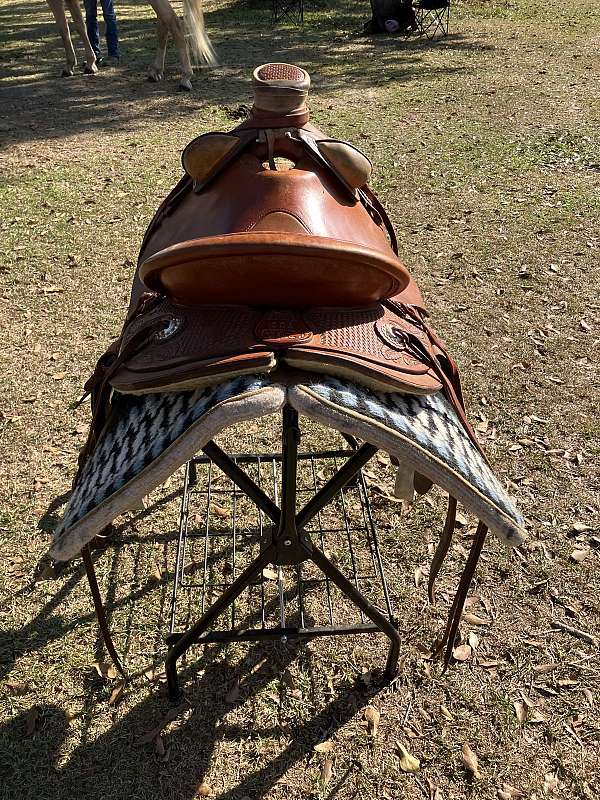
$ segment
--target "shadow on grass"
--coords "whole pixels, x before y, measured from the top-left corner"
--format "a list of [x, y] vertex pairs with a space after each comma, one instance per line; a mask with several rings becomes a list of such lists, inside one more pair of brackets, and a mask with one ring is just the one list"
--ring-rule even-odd
[[[261, 765], [258, 759], [240, 775], [234, 788], [220, 792], [214, 787], [212, 796], [225, 800], [238, 800], [243, 796], [263, 797], [294, 764], [314, 756], [314, 746], [331, 737], [372, 700], [379, 687], [345, 686], [308, 721], [284, 719], [279, 709], [273, 716], [273, 724], [241, 726], [234, 721], [236, 710], [249, 701], [281, 674], [293, 659], [300, 658], [307, 673], [313, 672], [309, 650], [301, 646], [296, 650], [257, 645], [250, 648], [246, 662], [255, 666], [244, 674], [218, 660], [222, 647], [207, 648], [185, 677], [201, 673], [188, 691], [187, 700], [175, 710], [161, 694], [151, 694], [117, 721], [109, 730], [92, 740], [95, 714], [106, 710], [106, 701], [89, 700], [79, 717], [82, 729], [78, 745], [64, 764], [60, 756], [65, 741], [73, 735], [64, 709], [54, 705], [46, 705], [17, 715], [0, 729], [0, 768], [3, 764], [3, 796], [7, 799], [75, 797], [82, 799], [108, 797], [123, 800], [128, 797], [153, 798], [176, 797], [180, 800], [193, 800], [211, 765], [214, 751], [222, 743], [251, 739], [259, 743], [268, 738], [278, 739], [285, 728], [286, 744], [276, 756]], [[156, 754], [155, 739], [147, 735], [158, 727], [168, 715], [174, 723], [166, 727], [161, 736], [162, 749]], [[224, 702], [228, 687], [241, 676], [239, 698]], [[332, 781], [328, 788], [329, 796], [335, 796], [337, 784], [348, 779], [347, 773]], [[238, 766], [231, 762], [229, 771], [234, 773]]]
[[[78, 561], [56, 566], [56, 576], [65, 578], [63, 583], [29, 623], [17, 630], [5, 630], [0, 632], [0, 679], [5, 678], [10, 672], [17, 658], [24, 654], [39, 651], [49, 644], [62, 638], [80, 626], [92, 624], [95, 618], [90, 598], [89, 612], [76, 618], [67, 618], [56, 612], [85, 576], [83, 565]], [[110, 617], [118, 609], [135, 603], [159, 587], [167, 587], [173, 579], [173, 573], [165, 570], [159, 581], [152, 580], [141, 584], [126, 596], [115, 601], [114, 593], [119, 577], [118, 573], [119, 551], [122, 546], [137, 544], [136, 566], [140, 559], [142, 547], [154, 543], [168, 544], [177, 538], [177, 529], [152, 535], [138, 535], [135, 531], [135, 525], [177, 498], [182, 490], [178, 489], [166, 495], [119, 526], [111, 527], [106, 545], [97, 539], [98, 550], [108, 548], [114, 540], [119, 540], [111, 555], [112, 559], [106, 600]], [[71, 493], [66, 493], [52, 500], [37, 526], [44, 531], [52, 531], [58, 524], [60, 517], [58, 512], [68, 499]], [[15, 594], [15, 602], [31, 593], [44, 570], [51, 563], [46, 555], [37, 567], [34, 579]], [[96, 646], [100, 660], [100, 639]], [[52, 579], [41, 578], [52, 586]]]
[[[62, 707], [48, 703], [16, 715], [0, 728], [0, 773], [3, 777], [2, 796], [6, 800], [44, 797], [115, 798], [141, 797], [152, 800], [169, 796], [192, 800], [223, 746], [250, 739], [257, 742], [258, 756], [228, 783], [235, 787], [211, 795], [226, 800], [263, 797], [295, 763], [315, 757], [313, 746], [331, 737], [364, 707], [379, 690], [376, 684], [366, 688], [347, 681], [330, 702], [322, 699], [324, 684], [323, 672], [313, 664], [310, 650], [301, 641], [288, 644], [250, 644], [241, 667], [227, 662], [228, 645], [208, 645], [183, 659], [179, 671], [188, 698], [161, 733], [161, 749], [157, 750], [155, 738], [146, 735], [174, 710], [165, 697], [164, 688], [153, 683], [145, 696], [143, 671], [134, 674], [132, 692], [141, 688], [144, 699], [122, 715], [107, 705], [108, 685], [90, 668], [80, 673], [69, 696], [82, 698], [84, 706], [76, 719], [77, 734]], [[167, 494], [114, 531], [96, 558], [101, 561], [110, 620], [118, 618], [119, 642], [126, 658], [148, 594], [156, 592], [150, 619], [155, 649], [164, 651], [164, 627], [173, 575], [166, 570], [157, 581], [148, 575], [148, 550], [155, 555], [160, 544], [165, 563], [178, 532], [173, 530], [155, 534], [137, 533], [134, 525], [179, 497], [180, 489]], [[58, 591], [24, 630], [9, 633], [14, 658], [39, 649], [81, 626], [93, 624], [93, 612], [63, 617], [56, 612], [84, 575], [80, 564], [64, 568], [71, 571]], [[311, 687], [300, 703], [277, 681], [280, 700], [287, 694], [285, 705], [275, 700], [265, 723], [238, 724], [235, 712], [282, 675], [292, 661], [299, 661]], [[57, 511], [67, 498], [63, 495], [50, 503], [41, 527], [52, 524]], [[335, 796], [337, 786], [352, 780], [353, 765], [332, 781], [328, 788], [329, 796]], [[241, 628], [256, 627], [255, 610], [250, 608], [237, 621]], [[311, 701], [317, 709], [311, 720], [301, 719], [301, 705]], [[190, 560], [186, 574], [194, 584], [194, 571], [203, 569], [203, 563]], [[97, 638], [95, 657], [99, 663], [106, 659], [102, 642]], [[278, 597], [266, 602], [267, 619], [277, 609]], [[260, 546], [259, 529], [247, 531], [253, 546]], [[99, 719], [109, 714], [108, 729], [97, 735]], [[227, 697], [230, 687], [239, 680], [239, 697]], [[211, 561], [223, 561], [226, 555], [217, 548], [211, 555]], [[272, 757], [259, 743], [266, 740], [276, 752]], [[128, 579], [126, 594], [116, 591]], [[259, 702], [272, 703], [273, 692]], [[77, 747], [66, 741], [77, 735]], [[305, 624], [310, 628], [314, 622], [308, 614]], [[128, 546], [131, 563], [122, 555]], [[291, 715], [282, 711], [291, 705]]]
[[54, 139], [74, 135], [93, 128], [105, 131], [131, 131], [165, 117], [170, 119], [200, 109], [207, 103], [237, 106], [250, 100], [250, 72], [255, 65], [270, 60], [298, 62], [313, 75], [315, 92], [333, 96], [351, 85], [353, 90], [388, 84], [435, 80], [467, 69], [445, 57], [436, 64], [422, 62], [429, 51], [452, 54], [487, 48], [456, 33], [442, 40], [406, 39], [362, 34], [367, 8], [357, 8], [347, 0], [338, 0], [334, 4], [308, 12], [305, 27], [271, 28], [269, 4], [232, 3], [226, 8], [204, 14], [207, 28], [217, 49], [221, 65], [215, 70], [197, 69], [192, 95], [178, 94], [175, 90], [179, 74], [175, 51], [170, 44], [165, 84], [149, 84], [145, 79], [146, 70], [154, 55], [156, 22], [152, 18], [128, 15], [120, 19], [124, 66], [115, 70], [102, 70], [94, 77], [80, 73], [69, 79], [58, 78], [64, 58], [52, 19], [42, 24], [31, 3], [13, 4], [0, 10], [1, 39], [6, 53], [0, 66], [5, 80], [0, 97], [6, 116], [0, 130], [7, 142]]

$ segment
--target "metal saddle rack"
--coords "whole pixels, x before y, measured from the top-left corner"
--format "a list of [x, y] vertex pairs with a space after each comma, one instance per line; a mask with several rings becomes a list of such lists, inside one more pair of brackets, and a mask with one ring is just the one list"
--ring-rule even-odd
[[[401, 641], [393, 613], [366, 484], [361, 469], [379, 449], [372, 444], [359, 445], [352, 436], [345, 436], [348, 448], [307, 453], [298, 452], [301, 435], [297, 410], [285, 405], [282, 415], [282, 453], [264, 455], [248, 454], [229, 456], [212, 440], [202, 448], [205, 455], [190, 460], [185, 468], [171, 604], [166, 671], [169, 698], [175, 703], [182, 698], [177, 663], [193, 645], [249, 641], [286, 641], [327, 636], [382, 633], [390, 639], [384, 677], [390, 680], [396, 675]], [[237, 574], [236, 550], [241, 547], [235, 507], [245, 497], [256, 507], [261, 551]], [[84, 560], [101, 629], [109, 654], [124, 674], [109, 629], [88, 547], [84, 549]], [[210, 581], [208, 561], [211, 537], [225, 537], [232, 581]], [[231, 524], [226, 531], [212, 531], [209, 525], [210, 503], [228, 492], [233, 503]], [[339, 536], [348, 555], [348, 576], [327, 556], [325, 534]], [[241, 626], [242, 615], [236, 612], [236, 602], [244, 591], [257, 587], [255, 607], [249, 611], [253, 627]], [[192, 607], [202, 611], [201, 616], [182, 632], [179, 608], [182, 590], [189, 590]], [[356, 621], [339, 623], [334, 588], [358, 610]], [[190, 529], [190, 507], [196, 493], [201, 496], [205, 512], [202, 530]], [[317, 584], [326, 590], [319, 593], [321, 624], [311, 624], [313, 616], [306, 607], [308, 594]], [[201, 577], [189, 577], [186, 563], [194, 538], [199, 540]], [[338, 496], [341, 509], [338, 524], [329, 527], [321, 521], [321, 511]], [[273, 564], [273, 590], [277, 593], [274, 605], [267, 602], [262, 572]], [[335, 472], [318, 489], [317, 466], [326, 461], [336, 466]], [[298, 466], [307, 461], [313, 492], [305, 485], [299, 490]], [[213, 478], [215, 465], [231, 482], [226, 490], [215, 488]], [[261, 465], [269, 470], [274, 501], [262, 487]], [[294, 587], [284, 586], [283, 567], [295, 567]], [[351, 521], [345, 496], [349, 491], [359, 503]], [[257, 467], [257, 482], [240, 465]], [[313, 495], [297, 510], [300, 495]], [[227, 627], [215, 629], [218, 618], [225, 619]], [[294, 596], [295, 612], [290, 614], [287, 607]], [[369, 586], [369, 599], [362, 589]], [[378, 605], [370, 598], [376, 593]]]

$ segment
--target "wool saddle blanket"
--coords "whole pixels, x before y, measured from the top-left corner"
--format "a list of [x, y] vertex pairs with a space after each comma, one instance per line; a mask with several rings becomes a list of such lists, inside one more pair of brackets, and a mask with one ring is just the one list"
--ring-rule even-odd
[[399, 463], [396, 494], [408, 500], [413, 498], [415, 474], [441, 487], [477, 517], [507, 546], [519, 545], [525, 536], [523, 519], [499, 481], [468, 436], [452, 406], [442, 393], [422, 396], [374, 391], [344, 379], [304, 375], [295, 382], [281, 381], [271, 375], [240, 376], [212, 386], [194, 390], [135, 395], [114, 393], [110, 416], [94, 448], [77, 477], [65, 515], [55, 534], [51, 555], [61, 562], [75, 557], [81, 549], [118, 516], [141, 505], [142, 500], [221, 431], [237, 423], [275, 413], [287, 403], [303, 415], [340, 432], [350, 434], [391, 454]]

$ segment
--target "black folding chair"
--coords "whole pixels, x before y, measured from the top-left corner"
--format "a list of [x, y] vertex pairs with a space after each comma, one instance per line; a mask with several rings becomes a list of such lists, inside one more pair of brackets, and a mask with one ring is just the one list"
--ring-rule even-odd
[[450, 0], [417, 0], [413, 5], [417, 27], [417, 35], [424, 35], [429, 39], [433, 39], [436, 35], [443, 36], [448, 35], [449, 29], [450, 5]]
[[294, 25], [302, 25], [304, 21], [304, 0], [272, 0], [272, 24], [275, 25], [282, 22], [287, 21]]

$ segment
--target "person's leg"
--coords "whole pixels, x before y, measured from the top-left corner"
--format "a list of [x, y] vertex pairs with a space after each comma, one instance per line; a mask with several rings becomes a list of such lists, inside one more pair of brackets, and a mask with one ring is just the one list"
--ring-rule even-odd
[[100, 56], [100, 50], [99, 31], [97, 17], [97, 0], [84, 0], [86, 23], [86, 28], [89, 40], [93, 50], [97, 58]]
[[106, 38], [108, 55], [112, 58], [118, 59], [120, 54], [119, 49], [118, 26], [114, 7], [113, 0], [101, 0], [103, 15], [106, 25]]

